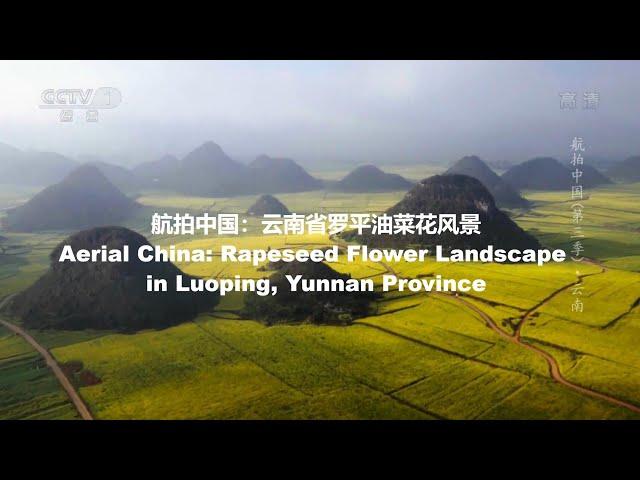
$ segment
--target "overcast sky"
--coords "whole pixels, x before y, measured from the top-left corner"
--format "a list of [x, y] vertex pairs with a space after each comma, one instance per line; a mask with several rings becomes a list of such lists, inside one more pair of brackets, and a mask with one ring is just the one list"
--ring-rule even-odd
[[[127, 157], [133, 163], [169, 153], [181, 156], [206, 140], [213, 140], [231, 155], [245, 161], [261, 153], [291, 157], [308, 166], [318, 162], [379, 163], [447, 162], [472, 153], [490, 160], [520, 161], [537, 155], [563, 155], [574, 135], [582, 136], [594, 155], [617, 158], [640, 153], [640, 62], [553, 62], [369, 61], [238, 61], [146, 61], [0, 62], [0, 141], [24, 149], [56, 151], [67, 155], [90, 154]], [[99, 122], [86, 122], [84, 110], [76, 110], [73, 123], [60, 123], [58, 110], [39, 109], [43, 89], [94, 89], [113, 86], [122, 93], [122, 102], [117, 108], [99, 111]], [[577, 93], [576, 110], [560, 109], [560, 92]], [[600, 98], [598, 110], [583, 110], [583, 93], [597, 92]]]

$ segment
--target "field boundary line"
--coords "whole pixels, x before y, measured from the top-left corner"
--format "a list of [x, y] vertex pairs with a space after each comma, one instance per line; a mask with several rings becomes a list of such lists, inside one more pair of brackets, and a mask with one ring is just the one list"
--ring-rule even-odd
[[480, 309], [459, 297], [454, 297], [460, 302], [477, 312], [487, 323], [487, 325], [499, 334], [510, 341], [536, 353], [544, 358], [548, 365], [550, 374], [553, 380], [577, 392], [630, 410], [636, 413], [640, 413], [640, 407], [631, 403], [601, 392], [582, 386], [567, 379], [562, 375], [558, 361], [550, 354], [541, 348], [524, 341], [518, 336], [508, 334], [498, 327], [490, 316]]
[[477, 359], [476, 357], [486, 352], [490, 349], [494, 347], [495, 344], [491, 344], [480, 352], [472, 356], [467, 356], [459, 352], [432, 344], [420, 339], [391, 330], [371, 323], [361, 321], [357, 321], [352, 324], [355, 325], [360, 325], [375, 329], [390, 335], [419, 345], [423, 347], [432, 349], [464, 360], [476, 362], [490, 367], [507, 371], [514, 371], [500, 365], [483, 360]]
[[[471, 309], [478, 314], [488, 327], [495, 331], [497, 334], [511, 342], [536, 353], [544, 358], [548, 365], [550, 374], [553, 380], [577, 392], [627, 409], [640, 414], [640, 406], [634, 404], [595, 390], [582, 386], [567, 379], [562, 375], [558, 361], [550, 354], [541, 348], [521, 340], [520, 335], [520, 329], [530, 315], [551, 299], [561, 292], [580, 282], [585, 277], [606, 273], [607, 267], [594, 260], [588, 260], [588, 263], [601, 267], [601, 271], [585, 275], [580, 275], [576, 281], [557, 290], [530, 309], [523, 315], [521, 320], [516, 327], [516, 331], [512, 335], [501, 329], [487, 313], [475, 305], [457, 295], [448, 294], [436, 292], [431, 292], [444, 297], [450, 297]], [[389, 273], [398, 276], [392, 267], [381, 261], [380, 264], [386, 268]]]
[[256, 366], [260, 369], [288, 387], [306, 396], [312, 397], [313, 394], [306, 392], [295, 385], [287, 381], [276, 374], [256, 361], [247, 354], [232, 344], [224, 340], [196, 321], [194, 319], [193, 323], [207, 335], [219, 343], [223, 345], [242, 357], [243, 358]]
[[473, 417], [473, 421], [478, 419], [489, 412], [497, 408], [507, 400], [515, 395], [523, 389], [532, 381], [532, 377], [528, 377], [526, 381], [521, 385], [518, 386], [499, 401], [496, 404], [492, 405], [478, 414]]
[[597, 327], [595, 327], [601, 330], [606, 330], [610, 328], [615, 326], [618, 322], [628, 315], [631, 314], [636, 307], [640, 306], [640, 296], [630, 307], [630, 308], [605, 324]]
[[[389, 398], [402, 405], [433, 417], [440, 420], [447, 420], [447, 418], [434, 412], [414, 404], [400, 397], [395, 396], [394, 391], [388, 392], [369, 383], [359, 376], [355, 374], [341, 371], [339, 368], [322, 359], [318, 359], [317, 362], [322, 365], [322, 367], [336, 374], [345, 379], [355, 382], [355, 384], [368, 389]], [[296, 343], [289, 338], [278, 334], [279, 337], [292, 345], [297, 346]], [[314, 339], [311, 341], [320, 348], [327, 350], [326, 346]]]

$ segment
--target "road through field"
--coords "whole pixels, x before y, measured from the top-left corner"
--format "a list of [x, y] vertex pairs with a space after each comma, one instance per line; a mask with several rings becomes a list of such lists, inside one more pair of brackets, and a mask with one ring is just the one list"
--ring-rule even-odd
[[[574, 383], [566, 379], [562, 374], [557, 360], [550, 354], [544, 350], [536, 346], [522, 340], [520, 336], [520, 329], [527, 319], [536, 311], [560, 293], [570, 288], [578, 282], [574, 282], [555, 291], [524, 314], [513, 335], [501, 329], [488, 314], [476, 306], [464, 299], [458, 294], [453, 294], [432, 292], [431, 294], [450, 298], [470, 309], [480, 316], [486, 325], [507, 341], [516, 344], [533, 352], [544, 358], [548, 365], [550, 374], [553, 380], [579, 393], [593, 397], [630, 410], [640, 414], [640, 407], [607, 394], [602, 393]], [[389, 265], [384, 262], [378, 262], [389, 273], [398, 277], [398, 274]], [[604, 273], [604, 270], [598, 273]]]
[[[74, 405], [81, 418], [85, 420], [93, 420], [93, 416], [84, 402], [60, 367], [57, 362], [47, 349], [40, 344], [28, 333], [24, 329], [0, 318], [0, 324], [16, 334], [20, 335], [27, 342], [44, 358], [47, 365], [52, 371]], [[13, 296], [14, 295], [10, 295], [0, 302], [0, 311]]]

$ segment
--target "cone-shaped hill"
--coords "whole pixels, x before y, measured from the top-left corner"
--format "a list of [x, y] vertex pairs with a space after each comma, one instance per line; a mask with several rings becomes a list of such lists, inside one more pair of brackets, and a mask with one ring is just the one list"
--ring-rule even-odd
[[[100, 227], [75, 233], [57, 246], [50, 255], [51, 268], [29, 288], [16, 296], [9, 307], [12, 313], [22, 317], [25, 327], [40, 329], [102, 329], [130, 331], [152, 328], [163, 328], [192, 319], [200, 312], [211, 309], [218, 302], [218, 294], [209, 292], [197, 293], [176, 292], [171, 286], [175, 284], [175, 277], [182, 272], [170, 262], [140, 262], [136, 253], [140, 246], [149, 245], [146, 239], [137, 233], [123, 227]], [[98, 249], [105, 245], [110, 249], [120, 249], [127, 244], [131, 253], [129, 261], [120, 263], [94, 262], [58, 262], [63, 245], [70, 245], [75, 253], [78, 249]], [[167, 279], [170, 288], [165, 292], [146, 292], [146, 275]], [[184, 275], [185, 282], [191, 277]]]
[[636, 182], [640, 181], [640, 156], [634, 156], [615, 164], [607, 171], [609, 177], [626, 182]]
[[379, 168], [373, 165], [366, 165], [358, 167], [345, 176], [343, 179], [334, 184], [333, 189], [346, 192], [366, 192], [407, 190], [413, 186], [413, 183], [407, 180], [403, 177], [397, 174], [386, 173]]
[[[548, 157], [538, 157], [514, 166], [502, 175], [502, 179], [514, 188], [521, 190], [523, 189], [544, 190], [569, 190], [571, 186], [576, 184], [571, 174], [574, 168], [569, 168], [561, 164], [558, 160]], [[600, 185], [611, 183], [609, 179], [590, 165], [580, 165], [579, 168], [583, 173], [578, 183], [582, 184], [586, 188], [591, 188]]]
[[247, 210], [247, 214], [253, 216], [262, 216], [266, 214], [274, 214], [287, 215], [290, 213], [286, 206], [279, 200], [275, 197], [267, 194], [268, 195], [263, 195], [257, 199], [255, 203]]
[[214, 142], [206, 142], [188, 154], [181, 162], [167, 186], [176, 190], [190, 195], [213, 196], [219, 196], [236, 195], [250, 192], [250, 182], [246, 165], [233, 160]]
[[273, 158], [266, 155], [261, 155], [249, 164], [249, 173], [254, 183], [253, 192], [258, 193], [290, 193], [316, 190], [322, 188], [322, 182], [312, 176], [302, 167], [293, 160], [286, 158]]
[[233, 160], [214, 142], [209, 141], [196, 148], [180, 161], [171, 156], [167, 156], [157, 161], [140, 164], [133, 170], [139, 177], [144, 179], [152, 186], [174, 190], [188, 195], [209, 196], [235, 196], [233, 195], [287, 193], [307, 191], [323, 188], [322, 182], [308, 174], [305, 169], [292, 160], [284, 158], [272, 158], [262, 154], [248, 165]]
[[477, 179], [487, 188], [494, 198], [496, 204], [503, 207], [516, 208], [524, 208], [528, 206], [529, 202], [520, 196], [518, 192], [508, 184], [492, 170], [483, 160], [476, 156], [465, 156], [459, 160], [444, 173], [446, 175], [457, 174], [466, 175]]
[[106, 179], [97, 167], [84, 164], [72, 172], [62, 181], [44, 189], [24, 204], [7, 212], [5, 223], [7, 230], [22, 232], [49, 230], [62, 230], [84, 228], [118, 223], [126, 218], [138, 207], [137, 203], [127, 197]]
[[270, 284], [278, 287], [278, 293], [273, 296], [248, 295], [245, 300], [244, 313], [251, 318], [256, 319], [268, 325], [283, 323], [292, 323], [307, 322], [321, 324], [348, 325], [353, 319], [370, 314], [373, 307], [372, 302], [378, 298], [379, 294], [375, 292], [318, 291], [314, 292], [291, 291], [289, 282], [285, 276], [289, 275], [293, 277], [301, 275], [303, 279], [316, 280], [341, 280], [346, 281], [351, 277], [336, 271], [324, 263], [309, 262], [277, 262], [270, 267], [276, 271], [270, 277]]
[[141, 179], [130, 170], [124, 167], [102, 161], [91, 161], [85, 163], [88, 165], [92, 165], [98, 168], [111, 183], [123, 192], [136, 192], [141, 188], [142, 184]]
[[421, 181], [397, 204], [385, 212], [390, 215], [430, 213], [437, 214], [478, 214], [481, 225], [479, 226], [480, 234], [456, 234], [445, 232], [439, 235], [435, 234], [419, 233], [403, 235], [371, 234], [357, 235], [353, 230], [344, 236], [368, 245], [384, 247], [401, 247], [409, 245], [415, 245], [432, 249], [437, 245], [441, 245], [446, 252], [454, 248], [469, 248], [480, 249], [492, 245], [496, 248], [513, 249], [539, 248], [538, 241], [519, 227], [503, 212], [496, 207], [494, 200], [487, 188], [475, 178], [463, 175], [436, 175]]

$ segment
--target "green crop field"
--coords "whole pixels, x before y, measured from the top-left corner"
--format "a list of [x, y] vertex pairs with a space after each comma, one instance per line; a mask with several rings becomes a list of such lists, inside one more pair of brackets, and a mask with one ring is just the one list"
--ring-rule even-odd
[[[79, 362], [100, 380], [94, 384], [77, 387], [96, 418], [210, 419], [214, 418], [463, 419], [609, 419], [640, 418], [640, 414], [618, 404], [580, 392], [551, 379], [547, 361], [529, 345], [554, 357], [564, 378], [575, 384], [640, 407], [640, 239], [640, 184], [624, 184], [591, 190], [584, 204], [585, 255], [598, 261], [537, 266], [471, 263], [395, 263], [389, 266], [401, 277], [418, 278], [439, 274], [454, 278], [484, 278], [488, 284], [485, 292], [461, 296], [390, 291], [378, 300], [373, 314], [348, 326], [283, 325], [268, 327], [240, 315], [244, 295], [238, 292], [224, 297], [213, 312], [176, 327], [125, 335], [111, 332], [32, 332], [60, 362]], [[0, 396], [0, 418], [75, 418], [74, 410], [48, 370], [25, 342], [3, 330], [0, 334], [0, 387], [9, 394]], [[256, 197], [202, 198], [146, 192], [137, 199], [144, 206], [127, 225], [146, 235], [152, 243], [193, 248], [217, 248], [224, 242], [243, 248], [325, 247], [333, 242], [326, 236], [261, 236], [258, 219], [250, 220], [247, 233], [234, 237], [156, 237], [148, 234], [151, 212], [244, 212]], [[6, 251], [0, 258], [0, 298], [25, 288], [47, 269], [49, 252], [68, 232], [23, 235], [7, 234]], [[548, 247], [570, 249], [571, 201], [565, 192], [524, 192], [535, 203], [531, 211], [512, 211], [514, 220]], [[321, 191], [277, 196], [295, 213], [381, 212], [399, 200], [404, 192], [351, 195]], [[210, 263], [178, 263], [186, 273], [207, 277], [263, 277], [269, 273], [247, 264], [223, 264], [217, 259]], [[372, 278], [379, 285], [386, 266], [370, 262], [348, 263], [343, 259], [333, 267], [356, 278]], [[577, 269], [582, 277], [584, 312], [571, 312], [571, 285], [578, 281]], [[23, 191], [2, 197], [7, 206], [20, 200]], [[520, 327], [520, 344], [512, 340], [524, 315], [527, 319]], [[400, 168], [397, 172], [415, 178]], [[485, 316], [495, 324], [491, 329]]]
[[[640, 184], [617, 184], [612, 186], [603, 187], [587, 192], [588, 198], [580, 202], [584, 207], [584, 217], [582, 225], [584, 226], [586, 255], [603, 261], [605, 265], [621, 269], [640, 271], [640, 234]], [[572, 214], [571, 205], [576, 202], [570, 199], [568, 194], [563, 192], [530, 192], [525, 196], [535, 202], [535, 209], [516, 217], [517, 222], [524, 228], [532, 232], [547, 245], [568, 248]]]
[[37, 353], [23, 340], [4, 328], [0, 326], [0, 393], [0, 418], [7, 419], [64, 419], [78, 418], [75, 408], [69, 401], [51, 372]]

